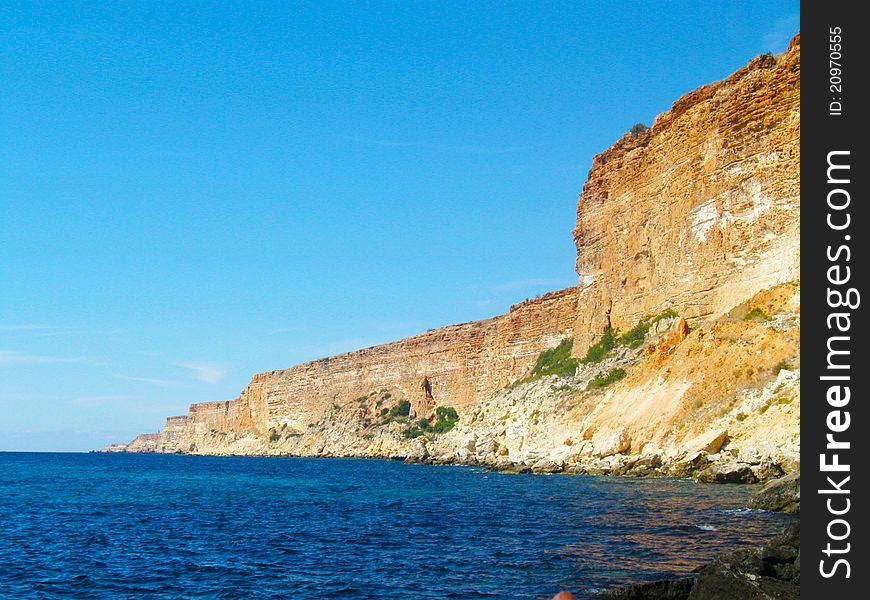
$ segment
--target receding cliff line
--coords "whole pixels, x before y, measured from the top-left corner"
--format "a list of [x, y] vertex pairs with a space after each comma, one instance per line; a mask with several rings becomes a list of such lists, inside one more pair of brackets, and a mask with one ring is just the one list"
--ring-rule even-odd
[[[389, 390], [392, 399], [406, 399], [411, 403], [411, 416], [429, 416], [434, 409], [433, 403], [463, 409], [516, 379], [528, 369], [540, 352], [571, 336], [577, 308], [577, 288], [569, 288], [512, 306], [509, 313], [489, 319], [432, 330], [407, 339], [301, 364], [289, 369], [256, 374], [237, 400], [191, 404], [187, 417], [170, 417], [159, 441], [153, 442], [158, 451], [190, 451], [191, 444], [213, 431], [268, 436], [270, 430], [278, 428], [297, 433], [305, 432], [310, 424], [318, 422], [335, 405], [344, 405], [373, 390]], [[420, 384], [424, 377], [427, 384], [424, 389]]]
[[[797, 469], [799, 462], [799, 217], [800, 39], [796, 36], [786, 54], [760, 56], [728, 78], [683, 96], [647, 130], [628, 134], [596, 157], [580, 197], [574, 234], [579, 285], [515, 305], [505, 316], [433, 330], [407, 339], [256, 375], [236, 400], [192, 404], [186, 416], [170, 417], [160, 435], [146, 435], [110, 450], [320, 456], [400, 456], [414, 459], [583, 472], [684, 475], [692, 471], [709, 481], [754, 481]], [[573, 347], [550, 376], [542, 370], [543, 350]], [[458, 417], [433, 427], [433, 411], [450, 407]], [[586, 351], [597, 346], [595, 360]]]

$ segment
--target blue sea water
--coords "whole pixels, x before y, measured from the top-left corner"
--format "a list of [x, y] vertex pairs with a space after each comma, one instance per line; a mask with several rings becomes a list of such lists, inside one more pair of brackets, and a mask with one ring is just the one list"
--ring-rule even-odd
[[788, 516], [743, 509], [751, 490], [746, 486], [700, 485], [684, 480], [494, 474], [478, 468], [414, 465], [380, 460], [82, 454], [0, 453], [0, 598], [346, 598], [350, 599], [549, 598], [563, 588], [592, 599], [598, 590], [618, 584], [685, 574], [706, 560], [737, 547], [758, 545], [785, 526]]

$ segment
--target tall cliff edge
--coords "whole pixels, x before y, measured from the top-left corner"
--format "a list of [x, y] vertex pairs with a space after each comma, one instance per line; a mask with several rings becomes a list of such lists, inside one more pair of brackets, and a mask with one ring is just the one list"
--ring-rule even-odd
[[797, 36], [785, 54], [760, 56], [728, 78], [684, 95], [646, 131], [626, 135], [596, 157], [579, 199], [575, 229], [579, 285], [515, 305], [509, 313], [491, 319], [436, 329], [410, 338], [254, 376], [238, 399], [192, 404], [186, 416], [170, 417], [161, 433], [140, 436], [128, 445], [112, 445], [109, 451], [326, 456], [389, 456], [420, 460], [489, 464], [501, 468], [695, 475], [709, 481], [764, 479], [797, 468], [799, 444], [799, 153], [800, 42]]

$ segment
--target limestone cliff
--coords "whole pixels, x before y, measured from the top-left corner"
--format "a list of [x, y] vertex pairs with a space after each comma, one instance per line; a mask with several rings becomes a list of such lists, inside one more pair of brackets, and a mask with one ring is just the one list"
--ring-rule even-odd
[[688, 318], [690, 324], [705, 317], [723, 314], [761, 289], [799, 278], [800, 44], [796, 37], [787, 53], [778, 57], [762, 55], [723, 81], [707, 85], [680, 98], [668, 112], [658, 116], [651, 128], [634, 136], [628, 133], [608, 150], [596, 156], [581, 195], [574, 237], [577, 247], [576, 265], [582, 288], [576, 331], [576, 352], [581, 352], [609, 325], [627, 329], [645, 315], [656, 314], [669, 307]]
[[797, 37], [784, 55], [759, 57], [728, 78], [685, 95], [645, 131], [627, 135], [596, 158], [580, 196], [575, 234], [579, 285], [516, 305], [506, 315], [431, 331], [404, 340], [257, 375], [236, 400], [192, 404], [186, 416], [169, 418], [161, 434], [136, 438], [126, 451], [325, 456], [396, 456], [416, 460], [486, 464], [501, 468], [694, 475], [708, 481], [759, 480], [797, 469], [799, 442], [799, 115], [800, 45]]

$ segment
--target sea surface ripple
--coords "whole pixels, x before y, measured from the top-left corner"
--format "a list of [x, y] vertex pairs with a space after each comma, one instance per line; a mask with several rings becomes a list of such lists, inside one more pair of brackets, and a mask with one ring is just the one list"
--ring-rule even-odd
[[548, 598], [561, 589], [573, 589], [583, 599], [596, 597], [596, 591], [618, 584], [684, 574], [724, 551], [760, 544], [784, 527], [791, 517], [744, 509], [751, 490], [748, 486], [700, 485], [687, 480], [494, 474], [473, 467], [441, 467], [376, 460], [143, 455], [0, 453], [0, 598], [345, 598], [349, 599]]

